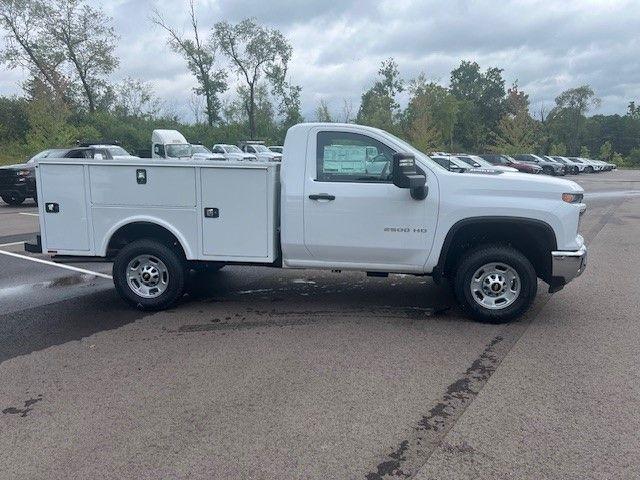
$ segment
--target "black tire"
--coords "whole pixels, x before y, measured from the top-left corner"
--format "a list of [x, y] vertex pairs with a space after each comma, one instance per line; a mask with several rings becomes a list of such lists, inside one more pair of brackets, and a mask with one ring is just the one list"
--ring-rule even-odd
[[543, 167], [543, 173], [549, 175], [554, 175], [554, 171], [553, 168], [549, 167]]
[[[185, 262], [181, 255], [169, 246], [153, 240], [141, 239], [127, 245], [117, 254], [113, 266], [113, 280], [116, 289], [123, 299], [136, 308], [143, 310], [162, 310], [168, 308], [181, 298], [184, 292], [186, 271]], [[146, 298], [137, 294], [129, 284], [127, 278], [127, 270], [129, 263], [139, 255], [150, 255], [162, 261], [167, 268], [168, 276], [167, 287], [159, 296], [152, 298]]]
[[589, 173], [594, 173], [594, 168], [591, 166], [589, 166], [586, 168], [586, 172]]
[[[528, 259], [521, 253], [513, 248], [505, 246], [495, 246], [489, 245], [479, 247], [469, 251], [458, 265], [454, 279], [455, 293], [457, 299], [465, 312], [473, 318], [481, 322], [496, 324], [505, 323], [524, 314], [530, 307], [537, 293], [537, 276], [534, 268]], [[505, 264], [515, 270], [520, 279], [520, 292], [517, 298], [509, 305], [503, 308], [494, 310], [480, 305], [474, 298], [471, 286], [472, 279], [477, 270], [484, 265], [493, 262]]]
[[18, 206], [22, 204], [25, 200], [25, 196], [20, 193], [16, 192], [10, 192], [12, 193], [5, 194], [1, 196], [1, 197], [6, 204], [13, 206]]

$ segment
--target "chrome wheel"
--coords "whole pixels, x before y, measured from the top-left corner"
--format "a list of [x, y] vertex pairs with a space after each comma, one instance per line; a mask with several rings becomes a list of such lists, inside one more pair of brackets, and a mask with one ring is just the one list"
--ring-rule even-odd
[[506, 264], [502, 263], [488, 263], [477, 269], [472, 278], [470, 284], [472, 295], [476, 303], [485, 308], [493, 310], [503, 309], [509, 306], [515, 302], [519, 296], [521, 291], [521, 284], [519, 275], [513, 268]]
[[150, 255], [140, 255], [129, 261], [126, 272], [127, 284], [136, 295], [145, 298], [155, 298], [161, 295], [167, 288], [169, 280], [169, 274], [166, 265], [157, 257]]

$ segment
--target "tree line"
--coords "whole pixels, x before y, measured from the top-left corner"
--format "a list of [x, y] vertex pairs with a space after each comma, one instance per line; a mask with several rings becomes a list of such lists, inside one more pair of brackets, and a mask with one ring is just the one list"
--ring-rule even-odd
[[[7, 69], [21, 68], [29, 72], [20, 96], [0, 97], [0, 162], [17, 161], [46, 148], [71, 145], [78, 139], [115, 139], [132, 152], [148, 146], [153, 128], [177, 128], [191, 141], [209, 145], [222, 141], [233, 143], [249, 138], [281, 144], [288, 127], [305, 120], [301, 113], [301, 87], [292, 82], [288, 69], [294, 49], [282, 32], [249, 18], [236, 23], [221, 21], [208, 30], [201, 27], [194, 0], [185, 5], [190, 23], [187, 32], [180, 30], [157, 9], [148, 18], [165, 36], [168, 47], [182, 58], [195, 83], [189, 103], [193, 119], [187, 122], [158, 99], [149, 83], [132, 77], [116, 83], [110, 80], [120, 63], [115, 50], [119, 40], [112, 21], [100, 8], [89, 5], [86, 0], [0, 0], [0, 26], [5, 36], [5, 47], [0, 54], [0, 60]], [[403, 78], [393, 57], [381, 63], [374, 85], [367, 85], [357, 110], [345, 99], [340, 112], [333, 112], [326, 101], [321, 99], [311, 120], [354, 122], [384, 129], [406, 139], [423, 151], [530, 153], [591, 156], [623, 165], [640, 167], [640, 108], [632, 100], [625, 115], [590, 115], [601, 102], [588, 84], [559, 93], [552, 108], [532, 112], [529, 96], [515, 83], [507, 88], [501, 68], [491, 67], [484, 70], [475, 62], [463, 61], [451, 73], [448, 87], [429, 80], [425, 73], [411, 79]]]

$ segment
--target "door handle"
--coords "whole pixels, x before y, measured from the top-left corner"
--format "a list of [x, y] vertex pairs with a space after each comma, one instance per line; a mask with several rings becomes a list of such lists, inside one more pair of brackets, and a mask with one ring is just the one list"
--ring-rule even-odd
[[324, 200], [331, 201], [335, 200], [335, 196], [329, 194], [323, 193], [319, 194], [313, 194], [309, 195], [309, 199], [314, 200]]

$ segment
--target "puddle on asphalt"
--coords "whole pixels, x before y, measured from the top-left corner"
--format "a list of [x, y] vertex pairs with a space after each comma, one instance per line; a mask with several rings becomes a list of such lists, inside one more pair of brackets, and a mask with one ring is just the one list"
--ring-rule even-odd
[[98, 277], [88, 274], [79, 274], [81, 275], [76, 275], [57, 278], [49, 281], [29, 284], [25, 284], [1, 288], [0, 289], [0, 299], [14, 296], [27, 294], [36, 291], [60, 288], [79, 285], [90, 285]]

